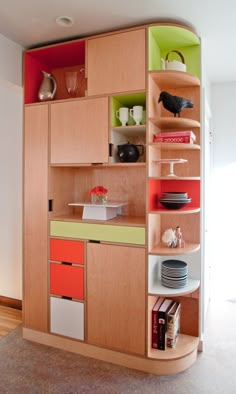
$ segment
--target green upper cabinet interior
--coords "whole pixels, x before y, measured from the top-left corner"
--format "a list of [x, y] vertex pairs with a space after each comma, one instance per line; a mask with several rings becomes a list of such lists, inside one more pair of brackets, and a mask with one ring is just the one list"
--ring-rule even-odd
[[[143, 106], [144, 110], [146, 106], [146, 94], [143, 92], [139, 92], [141, 93], [137, 93], [129, 94], [112, 96], [111, 99], [111, 125], [112, 127], [116, 127], [121, 126], [121, 124], [119, 120], [116, 116], [116, 112], [119, 108], [124, 107], [128, 107], [130, 110], [133, 106], [138, 105]], [[134, 125], [134, 121], [130, 117], [129, 123], [130, 125]]]
[[[180, 51], [183, 55], [185, 60], [186, 68], [187, 72], [200, 78], [200, 41], [198, 36], [186, 28], [175, 26], [153, 26], [148, 28], [149, 60], [149, 71], [160, 70], [162, 69], [161, 64], [161, 58], [165, 59], [167, 53], [171, 50], [176, 50]], [[171, 54], [170, 60], [181, 60], [177, 54]]]

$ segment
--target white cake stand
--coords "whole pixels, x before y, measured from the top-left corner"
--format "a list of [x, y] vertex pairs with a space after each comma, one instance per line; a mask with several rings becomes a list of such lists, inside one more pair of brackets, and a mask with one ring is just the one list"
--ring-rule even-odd
[[176, 177], [176, 175], [174, 173], [174, 166], [175, 164], [179, 164], [184, 163], [188, 161], [187, 159], [158, 159], [160, 160], [155, 160], [152, 162], [156, 163], [165, 164], [169, 164], [170, 168], [170, 174], [169, 172], [168, 177]]

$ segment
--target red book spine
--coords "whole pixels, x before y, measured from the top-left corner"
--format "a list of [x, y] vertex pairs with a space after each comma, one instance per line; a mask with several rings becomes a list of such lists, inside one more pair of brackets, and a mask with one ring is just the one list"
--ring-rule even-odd
[[153, 310], [152, 313], [152, 348], [158, 349], [157, 348], [157, 339], [158, 335], [157, 333], [158, 322], [157, 318], [158, 320], [157, 312], [158, 314], [157, 310]]
[[159, 297], [156, 302], [154, 306], [153, 305], [151, 320], [152, 318], [152, 325], [151, 330], [152, 328], [152, 348], [153, 348], [157, 349], [158, 345], [158, 310], [162, 304], [164, 300], [164, 298], [163, 297]]

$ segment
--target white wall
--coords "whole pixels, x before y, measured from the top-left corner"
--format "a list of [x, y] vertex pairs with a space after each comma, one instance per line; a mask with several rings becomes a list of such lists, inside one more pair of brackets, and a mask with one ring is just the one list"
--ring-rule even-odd
[[7, 81], [13, 85], [22, 86], [22, 54], [23, 48], [17, 44], [0, 34], [0, 55], [1, 53], [0, 62], [0, 81]]
[[0, 295], [11, 298], [22, 299], [22, 110], [23, 106], [22, 101], [22, 52], [23, 48], [1, 35], [0, 36], [0, 131], [0, 204]]
[[213, 155], [212, 189], [212, 200], [214, 216], [213, 236], [214, 246], [214, 258], [212, 266], [215, 277], [215, 296], [219, 295], [226, 298], [236, 298], [236, 288], [235, 284], [236, 272], [235, 238], [236, 218], [236, 208], [235, 203], [236, 187], [236, 107], [236, 82], [226, 83], [211, 84], [211, 98], [213, 121], [213, 147], [212, 151]]

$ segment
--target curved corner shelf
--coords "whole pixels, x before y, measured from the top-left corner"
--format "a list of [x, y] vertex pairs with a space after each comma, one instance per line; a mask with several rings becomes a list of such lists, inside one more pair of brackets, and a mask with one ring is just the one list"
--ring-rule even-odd
[[200, 150], [200, 145], [196, 144], [186, 143], [174, 143], [152, 142], [154, 143], [150, 143], [149, 146], [159, 149], [163, 150], [167, 149], [168, 150]]
[[172, 116], [174, 117], [158, 117], [154, 118], [154, 117], [149, 118], [150, 121], [156, 126], [162, 129], [169, 129], [173, 128], [177, 129], [190, 128], [199, 128], [200, 126], [200, 122], [196, 120], [188, 118], [180, 118], [176, 117]]
[[193, 253], [199, 250], [200, 249], [200, 245], [199, 243], [195, 243], [185, 242], [185, 246], [182, 248], [170, 248], [161, 243], [155, 246], [150, 250], [149, 254], [151, 254], [163, 256], [169, 255], [172, 256], [186, 254]]
[[167, 88], [178, 88], [191, 87], [200, 86], [200, 79], [195, 76], [189, 73], [180, 71], [170, 70], [158, 70], [156, 71], [150, 71], [149, 74], [152, 79], [160, 88], [160, 89]]
[[149, 286], [148, 293], [149, 295], [162, 296], [168, 297], [181, 296], [186, 295], [192, 293], [198, 289], [200, 285], [200, 280], [193, 279], [189, 278], [186, 286], [182, 288], [178, 289], [174, 288], [169, 288], [162, 285], [160, 279], [155, 283]]
[[181, 334], [179, 334], [178, 340], [175, 348], [167, 348], [163, 351], [151, 348], [148, 349], [148, 357], [153, 359], [170, 361], [173, 360], [176, 364], [179, 360], [181, 362], [182, 359], [186, 358], [194, 352], [197, 352], [198, 342], [199, 344], [199, 338], [197, 337]]
[[200, 212], [200, 207], [189, 207], [185, 208], [181, 208], [176, 210], [172, 209], [158, 208], [159, 209], [149, 211], [148, 213], [153, 214], [190, 214]]
[[161, 177], [149, 177], [149, 179], [162, 180], [199, 180], [202, 178], [198, 177], [182, 177], [176, 176], [174, 177], [165, 176]]

